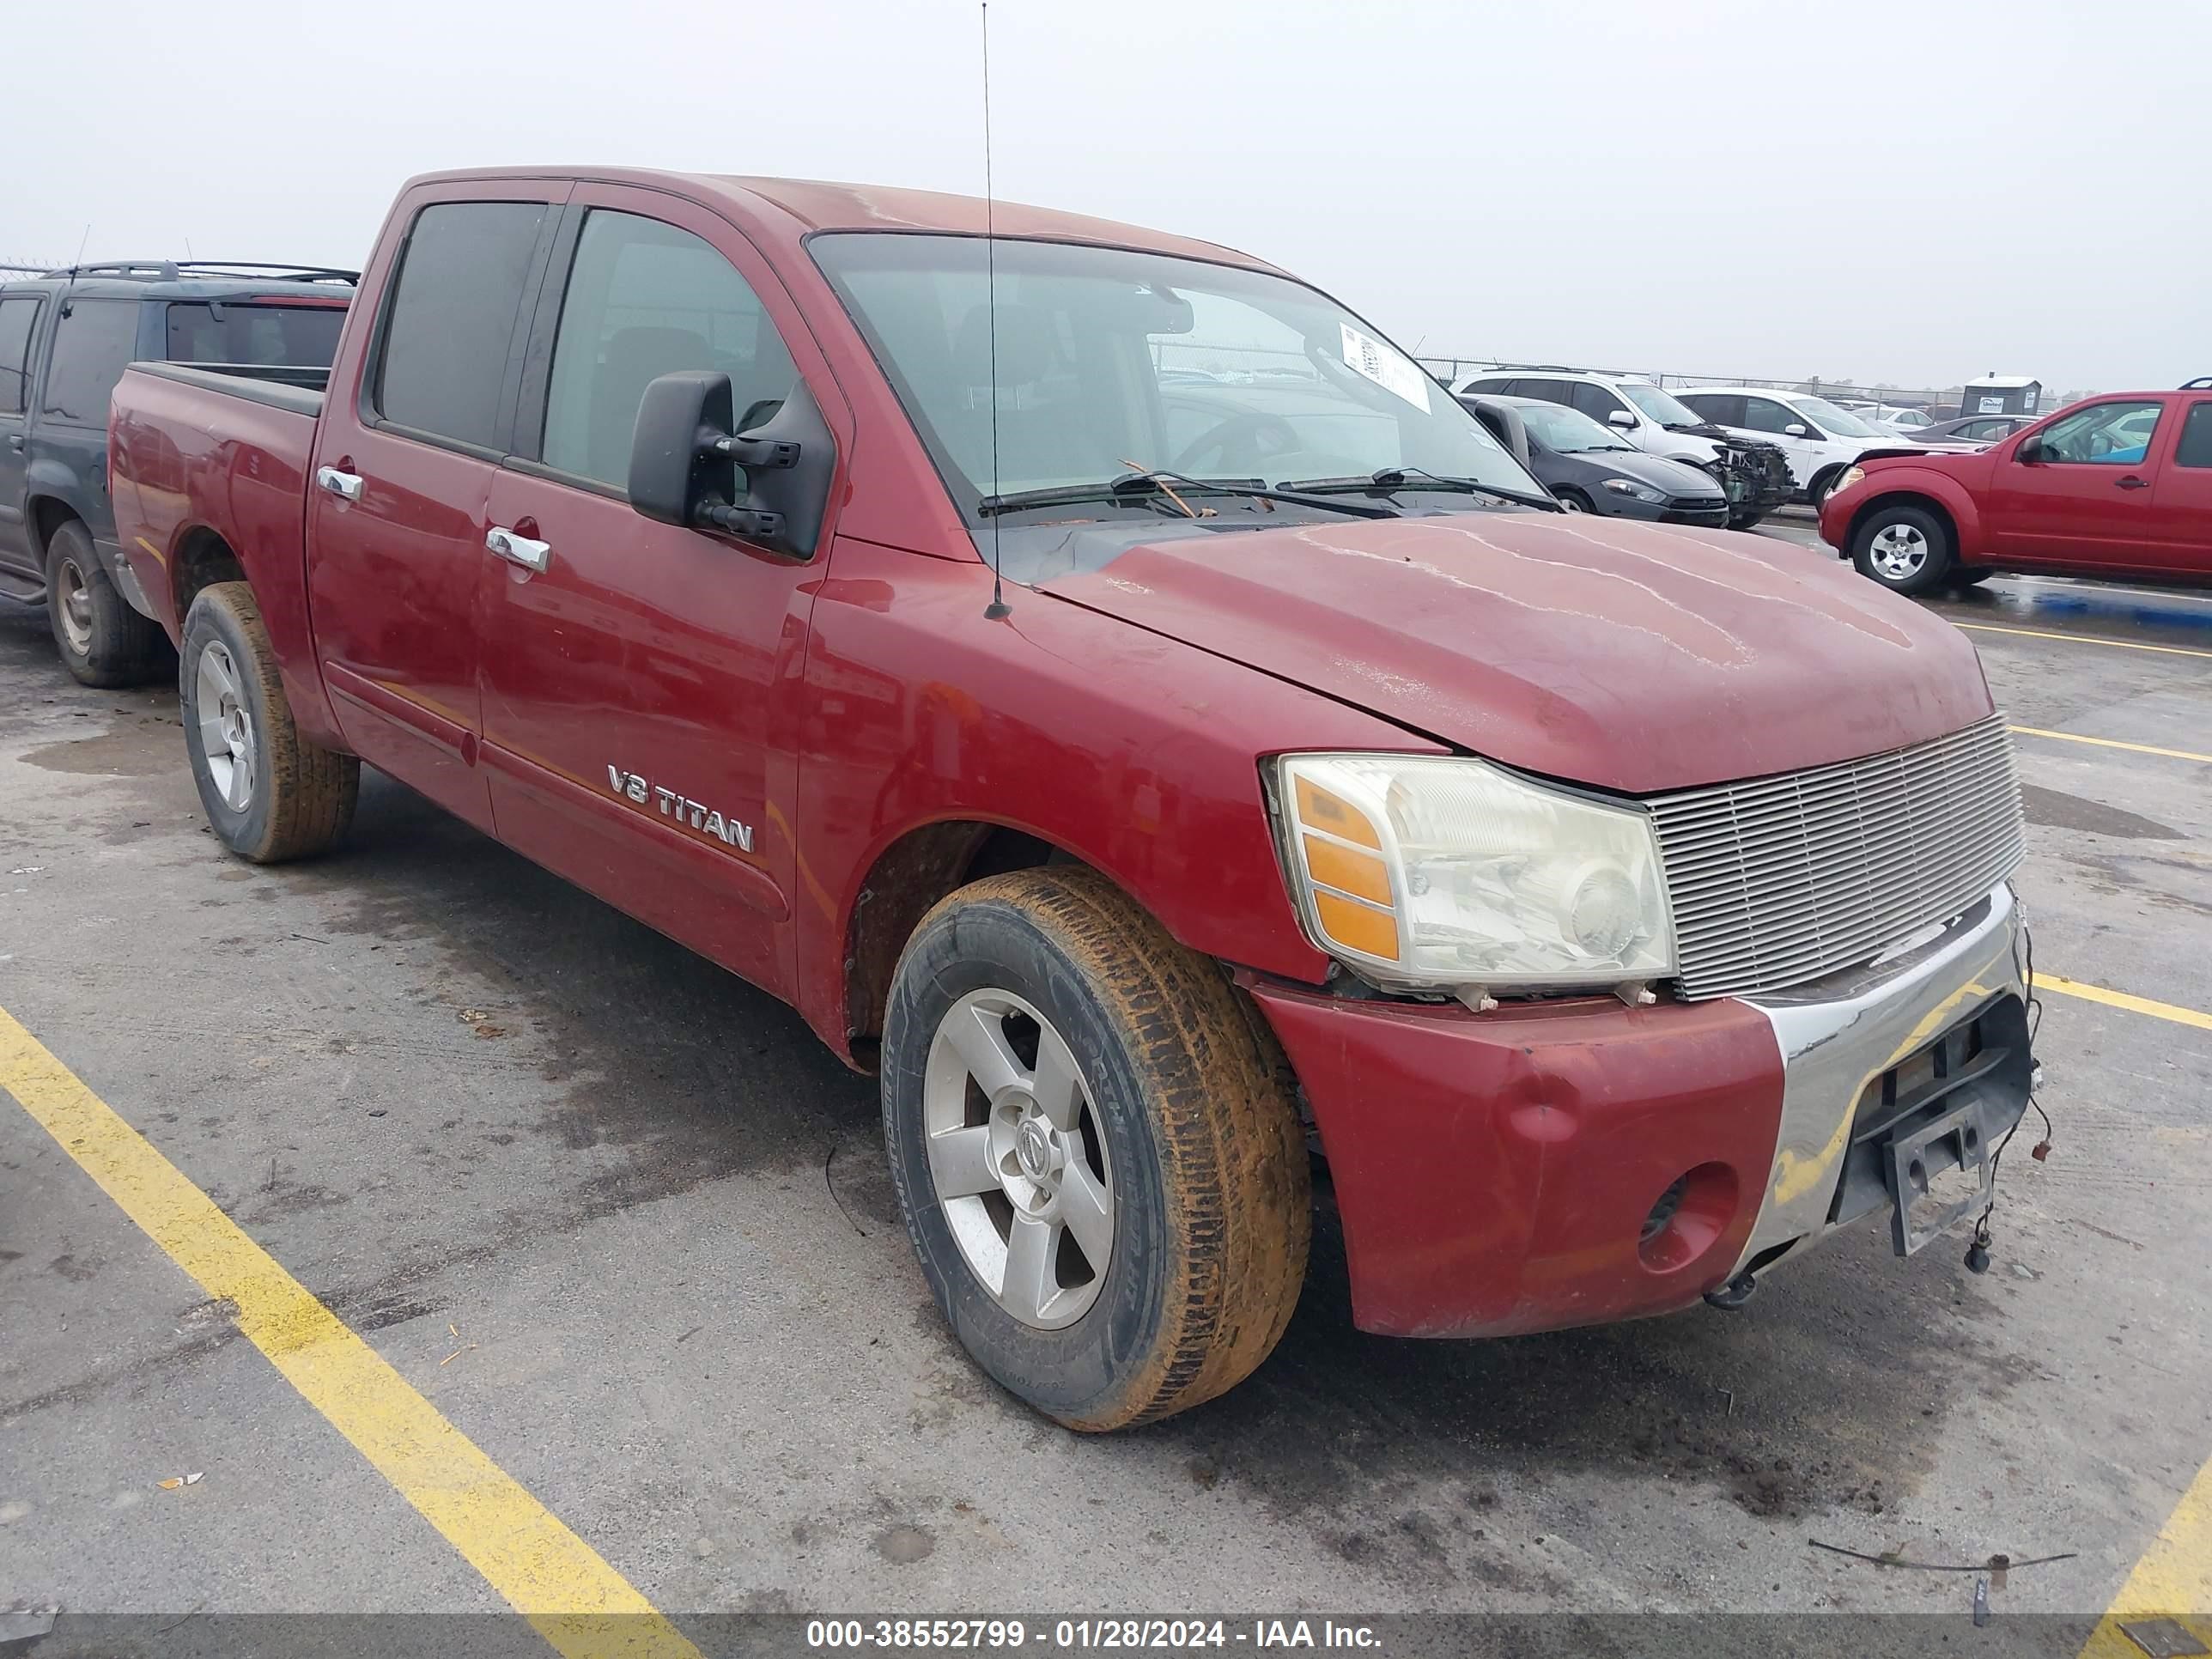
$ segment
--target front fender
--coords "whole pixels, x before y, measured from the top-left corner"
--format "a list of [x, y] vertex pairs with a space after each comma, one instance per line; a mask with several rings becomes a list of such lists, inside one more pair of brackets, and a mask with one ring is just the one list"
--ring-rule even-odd
[[1958, 533], [1954, 556], [1967, 563], [1981, 556], [1985, 546], [1984, 524], [1973, 495], [1953, 475], [1929, 466], [1908, 465], [1871, 470], [1864, 482], [1850, 493], [1851, 498], [1840, 503], [1835, 535], [1831, 536], [1828, 515], [1822, 514], [1822, 536], [1842, 551], [1848, 551], [1850, 537], [1867, 512], [1897, 495], [1917, 495], [1937, 502], [1950, 518]]
[[1030, 589], [1010, 588], [1011, 615], [993, 622], [982, 615], [992, 587], [985, 568], [840, 538], [813, 606], [801, 715], [797, 811], [799, 1009], [828, 1042], [848, 1053], [848, 950], [857, 907], [895, 897], [867, 890], [886, 852], [932, 823], [982, 823], [1023, 830], [1102, 870], [1191, 949], [1295, 981], [1320, 983], [1329, 963], [1305, 938], [1286, 889], [1261, 787], [1261, 761], [1270, 753], [1310, 748], [1443, 751], [1384, 720], [1143, 629]]

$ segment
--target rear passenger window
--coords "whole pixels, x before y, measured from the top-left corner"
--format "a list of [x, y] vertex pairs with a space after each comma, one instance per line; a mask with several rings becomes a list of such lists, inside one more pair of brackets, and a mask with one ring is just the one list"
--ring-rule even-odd
[[40, 410], [42, 416], [59, 422], [106, 428], [110, 397], [126, 365], [134, 358], [141, 304], [136, 301], [100, 301], [79, 298], [65, 301], [55, 330]]
[[1705, 420], [1723, 426], [1742, 427], [1745, 423], [1743, 401], [1741, 396], [1719, 393], [1704, 394], [1678, 394], [1681, 401]]
[[408, 240], [388, 307], [373, 399], [377, 413], [389, 422], [429, 434], [495, 450], [505, 447], [499, 408], [509, 346], [540, 227], [550, 210], [547, 204], [471, 202], [432, 205], [417, 215]]
[[2179, 437], [2174, 457], [2175, 465], [2196, 468], [2212, 468], [2212, 401], [2201, 401], [2191, 404]]
[[27, 370], [30, 337], [40, 302], [36, 297], [0, 298], [0, 414], [21, 413], [27, 406]]
[[793, 362], [752, 289], [723, 256], [702, 239], [679, 228], [636, 215], [594, 209], [586, 219], [578, 239], [550, 363], [542, 460], [549, 468], [625, 489], [638, 410], [647, 384], [659, 376], [680, 371], [710, 370], [730, 376], [738, 431], [770, 419], [797, 379]]

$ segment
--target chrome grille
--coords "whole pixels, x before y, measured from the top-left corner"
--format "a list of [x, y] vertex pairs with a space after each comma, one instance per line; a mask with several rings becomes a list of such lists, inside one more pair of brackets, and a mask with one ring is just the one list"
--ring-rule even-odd
[[1691, 999], [1742, 994], [1797, 985], [1872, 958], [1918, 927], [1961, 912], [2012, 872], [2022, 855], [2021, 811], [2008, 732], [2001, 715], [1927, 744], [1811, 770], [1650, 798], [1675, 926], [1680, 992]]

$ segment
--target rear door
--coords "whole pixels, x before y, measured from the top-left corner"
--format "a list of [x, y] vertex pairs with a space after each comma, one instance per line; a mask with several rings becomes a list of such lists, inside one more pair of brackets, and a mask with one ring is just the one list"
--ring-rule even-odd
[[404, 233], [363, 289], [381, 297], [368, 349], [341, 364], [329, 391], [308, 490], [309, 587], [319, 652], [340, 726], [353, 750], [480, 828], [490, 827], [489, 797], [477, 764], [480, 722], [474, 597], [485, 560], [486, 505], [500, 459], [508, 452], [526, 301], [541, 274], [567, 185], [532, 179], [425, 187], [401, 202]]
[[[2087, 404], [1997, 449], [1984, 511], [1985, 531], [2000, 561], [2139, 571], [2155, 567], [2160, 516], [2154, 503], [2154, 456], [2169, 438], [2161, 399], [2136, 398], [2107, 399]], [[2022, 462], [2020, 453], [2030, 437], [2037, 443], [2040, 459]]]
[[647, 383], [669, 373], [706, 368], [729, 375], [740, 429], [769, 419], [803, 371], [833, 428], [848, 418], [792, 303], [752, 245], [717, 215], [659, 191], [580, 183], [567, 213], [532, 331], [514, 453], [492, 484], [489, 522], [526, 540], [526, 562], [481, 556], [477, 598], [483, 647], [483, 750], [499, 836], [512, 847], [781, 996], [793, 988], [796, 704], [812, 599], [830, 540], [825, 526], [813, 560], [794, 560], [732, 537], [653, 522], [632, 509], [626, 493], [633, 428]]
[[2152, 550], [2161, 567], [2194, 580], [2212, 579], [2212, 396], [2185, 400], [2175, 412], [2179, 421], [2172, 450], [2158, 473], [2152, 493], [2155, 538]]
[[24, 509], [32, 350], [43, 301], [41, 295], [0, 295], [0, 575], [42, 580], [35, 570]]

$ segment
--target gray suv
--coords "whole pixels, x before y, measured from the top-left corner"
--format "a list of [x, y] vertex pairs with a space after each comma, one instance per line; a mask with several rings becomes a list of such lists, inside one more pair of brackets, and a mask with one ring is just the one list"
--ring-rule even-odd
[[107, 492], [107, 425], [110, 393], [129, 362], [166, 360], [323, 384], [356, 279], [356, 273], [303, 267], [145, 262], [90, 264], [0, 283], [0, 597], [44, 605], [64, 665], [85, 684], [118, 687], [149, 678], [167, 662], [167, 642], [115, 540], [114, 510]]

